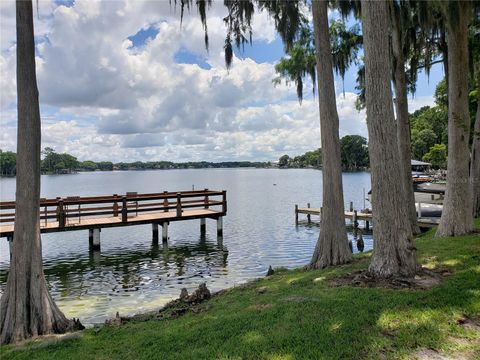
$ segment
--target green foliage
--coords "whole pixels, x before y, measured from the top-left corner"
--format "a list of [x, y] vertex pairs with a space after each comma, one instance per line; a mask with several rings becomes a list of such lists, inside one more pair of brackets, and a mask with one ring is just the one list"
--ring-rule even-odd
[[8, 151], [5, 152], [0, 149], [0, 175], [3, 176], [11, 176], [15, 175], [16, 171], [16, 155], [14, 152]]
[[361, 168], [369, 167], [369, 158], [367, 141], [364, 137], [357, 135], [346, 135], [340, 140], [342, 165], [343, 169], [348, 170], [357, 170]]
[[[369, 167], [369, 162], [368, 147], [366, 139], [364, 137], [357, 135], [347, 135], [340, 139], [341, 150], [342, 168], [347, 171], [363, 169]], [[313, 151], [309, 151], [302, 155], [291, 158], [287, 155], [283, 155], [279, 160], [279, 167], [286, 168], [304, 168], [308, 167], [313, 168], [319, 168], [322, 164], [322, 152], [320, 148]]]
[[279, 167], [288, 167], [291, 161], [290, 157], [289, 156], [285, 154], [286, 155], [281, 156], [279, 160]]
[[[477, 330], [475, 324], [480, 315], [480, 286], [479, 267], [480, 245], [477, 234], [452, 238], [434, 238], [434, 231], [415, 240], [419, 263], [439, 273], [446, 272], [440, 284], [428, 289], [406, 289], [364, 288], [351, 285], [333, 286], [330, 282], [341, 276], [367, 268], [371, 254], [356, 255], [352, 264], [312, 271], [294, 270], [278, 270], [273, 276], [228, 290], [196, 308], [175, 319], [155, 319], [128, 323], [123, 326], [110, 326], [85, 330], [81, 335], [74, 335], [42, 341], [35, 340], [18, 346], [6, 346], [1, 349], [2, 360], [59, 359], [178, 359], [379, 359], [414, 359], [419, 350], [426, 349], [434, 356], [455, 359], [476, 359], [480, 353]], [[266, 289], [262, 294], [255, 292], [260, 286]]]
[[275, 71], [279, 76], [273, 80], [274, 84], [280, 84], [283, 78], [287, 84], [294, 82], [296, 86], [298, 99], [301, 102], [303, 98], [303, 78], [308, 75], [312, 82], [312, 89], [314, 94], [316, 81], [315, 76], [315, 70], [316, 62], [312, 31], [306, 27], [302, 29], [299, 40], [294, 43], [288, 53], [288, 57], [282, 57], [279, 62], [275, 65]]
[[[440, 82], [437, 87], [435, 97], [437, 105], [432, 107], [426, 106], [414, 112], [410, 117], [412, 156], [416, 159], [422, 159], [430, 150], [435, 144], [441, 144], [446, 145], [448, 141], [448, 114], [447, 107], [443, 105], [444, 98], [442, 97], [444, 83]], [[439, 167], [443, 167], [441, 164]]]
[[358, 65], [358, 53], [363, 44], [363, 38], [360, 31], [360, 27], [357, 23], [348, 29], [347, 28], [345, 22], [340, 20], [331, 20], [330, 30], [331, 48], [332, 53], [333, 67], [336, 73], [341, 76], [343, 82], [343, 80], [347, 71], [352, 64]]
[[416, 132], [414, 137], [412, 139], [412, 149], [413, 155], [415, 159], [421, 159], [436, 142], [436, 135], [434, 131], [428, 128], [420, 131]]
[[317, 168], [321, 166], [321, 149], [318, 149], [313, 151], [309, 151], [302, 155], [294, 157], [289, 165], [291, 166], [289, 167], [300, 168], [307, 168], [305, 167], [313, 168]]
[[[297, 96], [300, 102], [303, 100], [303, 79], [307, 76], [311, 79], [314, 94], [315, 93], [316, 73], [316, 61], [315, 54], [314, 35], [311, 29], [307, 25], [303, 25], [298, 31], [298, 36], [286, 52], [287, 56], [281, 58], [275, 69], [278, 76], [273, 80], [274, 84], [279, 84], [284, 79], [288, 85], [292, 81], [296, 84]], [[347, 29], [345, 22], [342, 20], [335, 20], [331, 22], [330, 30], [332, 58], [332, 65], [335, 72], [343, 78], [346, 72], [352, 64], [357, 64], [357, 56], [362, 44], [362, 39], [359, 26], [356, 24]]]
[[52, 148], [46, 147], [43, 152], [44, 158], [41, 163], [41, 170], [46, 173], [57, 173], [72, 172], [79, 168], [80, 164], [76, 157], [66, 153], [60, 154], [56, 153]]
[[422, 160], [431, 163], [433, 167], [437, 169], [442, 168], [442, 169], [446, 168], [447, 162], [447, 148], [445, 144], [434, 144], [429, 150], [423, 157]]
[[97, 169], [97, 164], [95, 162], [91, 161], [85, 161], [80, 163], [80, 168], [85, 170], [88, 171], [93, 171]]
[[438, 84], [435, 90], [434, 96], [435, 100], [435, 103], [439, 106], [449, 107], [448, 106], [447, 85], [445, 78], [438, 83]]

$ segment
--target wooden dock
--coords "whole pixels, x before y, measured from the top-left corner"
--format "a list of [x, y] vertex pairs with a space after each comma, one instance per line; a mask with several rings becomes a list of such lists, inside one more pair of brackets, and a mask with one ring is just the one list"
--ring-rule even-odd
[[[198, 191], [170, 192], [144, 194], [130, 193], [123, 195], [84, 197], [71, 197], [51, 199], [40, 199], [40, 233], [47, 233], [82, 230], [89, 230], [89, 237], [90, 247], [95, 250], [100, 249], [100, 232], [102, 228], [152, 224], [152, 237], [154, 242], [158, 242], [158, 225], [162, 226], [162, 239], [165, 243], [168, 239], [168, 226], [170, 222], [196, 219], [200, 219], [200, 231], [203, 235], [206, 231], [206, 219], [212, 219], [217, 220], [217, 236], [223, 236], [223, 217], [227, 212], [226, 191], [214, 191], [206, 189]], [[0, 202], [0, 237], [6, 237], [9, 242], [13, 241], [15, 216], [15, 201]]]
[[[345, 219], [351, 220], [355, 228], [359, 225], [358, 221], [364, 221], [365, 226], [363, 227], [367, 230], [369, 230], [373, 219], [373, 214], [370, 212], [361, 212], [352, 209], [352, 206], [350, 206], [350, 210], [344, 212]], [[299, 221], [298, 219], [298, 214], [307, 214], [307, 222], [310, 223], [311, 221], [311, 215], [321, 216], [322, 208], [312, 208], [309, 203], [306, 208], [299, 208], [298, 205], [295, 205], [295, 213], [296, 225]], [[440, 221], [440, 218], [424, 217], [419, 217], [417, 220], [419, 227], [424, 228], [428, 228], [433, 227], [438, 225]]]

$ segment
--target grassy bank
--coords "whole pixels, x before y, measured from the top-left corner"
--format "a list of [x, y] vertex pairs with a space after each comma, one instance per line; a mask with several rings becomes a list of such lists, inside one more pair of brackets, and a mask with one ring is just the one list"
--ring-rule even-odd
[[[440, 239], [433, 239], [433, 233], [429, 232], [417, 240], [419, 262], [430, 268], [442, 268], [451, 273], [440, 284], [427, 290], [368, 288], [348, 286], [332, 286], [330, 281], [334, 278], [368, 266], [369, 254], [358, 255], [353, 264], [323, 271], [279, 271], [272, 277], [251, 283], [244, 287], [233, 289], [200, 305], [196, 313], [190, 311], [177, 319], [128, 323], [119, 327], [105, 327], [100, 330], [91, 329], [72, 339], [52, 342], [38, 341], [15, 347], [2, 347], [1, 359], [258, 359], [325, 359], [430, 358], [441, 355], [453, 358], [480, 359], [480, 235]], [[265, 287], [264, 292], [257, 292], [259, 287]]]

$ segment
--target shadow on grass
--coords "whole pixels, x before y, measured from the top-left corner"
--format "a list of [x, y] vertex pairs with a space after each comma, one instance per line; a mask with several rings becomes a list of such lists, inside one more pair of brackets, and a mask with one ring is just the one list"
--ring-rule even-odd
[[[446, 266], [454, 272], [438, 286], [427, 290], [396, 290], [377, 288], [333, 287], [328, 286], [328, 278], [368, 266], [368, 255], [363, 255], [353, 264], [320, 271], [280, 271], [272, 277], [237, 288], [211, 300], [200, 314], [191, 313], [174, 320], [131, 323], [121, 327], [107, 327], [100, 330], [88, 330], [79, 338], [35, 349], [27, 347], [20, 351], [3, 350], [2, 359], [217, 359], [351, 359], [402, 357], [410, 358], [417, 348], [448, 350], [452, 336], [474, 338], [473, 330], [465, 329], [456, 323], [465, 315], [476, 317], [480, 312], [480, 263], [477, 257], [480, 253], [480, 239], [475, 236], [446, 239], [433, 239], [430, 234], [417, 241], [421, 261], [433, 266]], [[268, 290], [258, 295], [256, 289], [262, 286]]]

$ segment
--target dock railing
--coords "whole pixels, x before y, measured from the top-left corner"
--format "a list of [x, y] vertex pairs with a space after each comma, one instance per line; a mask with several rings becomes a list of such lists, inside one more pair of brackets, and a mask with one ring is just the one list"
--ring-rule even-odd
[[[131, 219], [143, 214], [158, 212], [175, 212], [177, 218], [181, 218], [184, 210], [218, 208], [218, 216], [225, 216], [227, 207], [226, 191], [214, 191], [206, 189], [197, 191], [170, 192], [122, 195], [114, 194], [110, 196], [77, 197], [70, 197], [50, 199], [40, 198], [40, 227], [47, 227], [50, 222], [58, 222], [58, 227], [63, 228], [80, 224], [87, 218], [104, 217], [121, 217], [122, 223], [127, 223]], [[0, 202], [0, 225], [14, 224], [16, 208], [14, 201]], [[67, 220], [75, 218], [73, 223]]]

